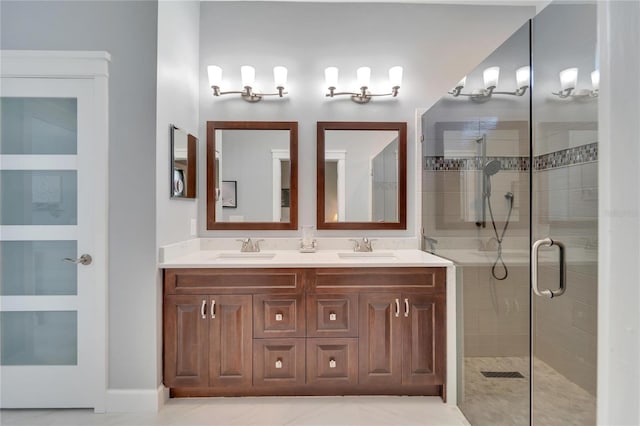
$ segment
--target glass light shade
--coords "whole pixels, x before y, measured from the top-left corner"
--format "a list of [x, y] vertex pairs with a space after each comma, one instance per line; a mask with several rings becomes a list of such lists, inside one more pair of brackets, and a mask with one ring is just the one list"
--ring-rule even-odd
[[485, 89], [487, 89], [490, 87], [497, 87], [498, 85], [500, 68], [496, 66], [497, 67], [490, 67], [484, 70], [483, 74], [483, 78]]
[[371, 69], [368, 67], [361, 67], [357, 69], [357, 77], [358, 87], [368, 87], [370, 83], [370, 79]]
[[595, 91], [597, 91], [599, 90], [599, 86], [600, 78], [599, 70], [594, 70], [591, 74], [592, 89]]
[[517, 88], [528, 87], [530, 84], [530, 67], [528, 66], [524, 66], [516, 70], [516, 74]]
[[395, 66], [389, 69], [389, 78], [391, 86], [392, 87], [400, 87], [402, 83], [403, 72], [403, 68], [400, 66]]
[[222, 80], [222, 69], [218, 66], [213, 66], [213, 65], [207, 67], [209, 83], [211, 87], [216, 86], [220, 87]]
[[338, 77], [338, 68], [336, 67], [329, 67], [325, 69], [325, 78], [326, 86], [329, 87], [337, 87]]
[[464, 88], [466, 84], [466, 80], [467, 76], [464, 76], [456, 85], [455, 87], [457, 88], [458, 87]]
[[564, 90], [571, 89], [575, 89], [577, 85], [578, 68], [569, 68], [560, 72], [559, 77], [560, 75], [561, 89]]
[[252, 66], [248, 66], [244, 65], [246, 66], [241, 66], [241, 74], [242, 86], [245, 87], [250, 86], [251, 88], [254, 84], [255, 78], [255, 70]]
[[283, 66], [275, 66], [273, 70], [274, 72], [274, 79], [276, 87], [283, 87], [286, 85], [287, 79], [287, 68]]

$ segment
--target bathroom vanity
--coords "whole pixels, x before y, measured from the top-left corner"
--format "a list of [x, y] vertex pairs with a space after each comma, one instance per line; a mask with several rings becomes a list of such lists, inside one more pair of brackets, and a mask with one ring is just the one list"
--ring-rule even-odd
[[171, 396], [320, 395], [446, 395], [446, 288], [447, 262], [417, 250], [400, 250], [362, 255], [325, 251], [301, 254], [294, 251], [282, 251], [255, 255], [204, 250], [164, 263], [164, 384], [171, 389]]

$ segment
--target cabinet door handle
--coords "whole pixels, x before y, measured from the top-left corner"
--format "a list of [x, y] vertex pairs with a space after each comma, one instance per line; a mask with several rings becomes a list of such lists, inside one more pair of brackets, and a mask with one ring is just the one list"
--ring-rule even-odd
[[212, 299], [211, 304], [211, 318], [214, 319], [215, 319], [215, 309], [216, 303], [215, 299]]
[[335, 359], [331, 358], [329, 361], [329, 368], [336, 368], [337, 365]]
[[206, 319], [206, 300], [202, 300], [201, 309], [201, 313], [202, 319]]
[[409, 316], [409, 303], [408, 298], [405, 298], [404, 301], [405, 307], [405, 311], [404, 316], [407, 317]]
[[398, 298], [396, 298], [395, 301], [395, 317], [399, 317], [400, 313], [400, 303]]
[[277, 359], [275, 363], [275, 368], [277, 369], [281, 369], [283, 366], [282, 360], [281, 359]]
[[330, 312], [329, 315], [329, 320], [331, 321], [335, 321], [337, 320], [337, 316], [334, 312]]
[[282, 321], [283, 319], [283, 314], [281, 313], [276, 313], [275, 316], [275, 321]]

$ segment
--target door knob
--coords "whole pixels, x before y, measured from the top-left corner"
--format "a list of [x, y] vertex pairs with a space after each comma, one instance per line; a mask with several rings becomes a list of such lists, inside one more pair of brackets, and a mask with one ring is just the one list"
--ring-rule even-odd
[[84, 254], [79, 257], [79, 258], [75, 259], [69, 258], [64, 258], [63, 261], [66, 262], [70, 263], [86, 265], [90, 265], [92, 262], [92, 257], [88, 254]]

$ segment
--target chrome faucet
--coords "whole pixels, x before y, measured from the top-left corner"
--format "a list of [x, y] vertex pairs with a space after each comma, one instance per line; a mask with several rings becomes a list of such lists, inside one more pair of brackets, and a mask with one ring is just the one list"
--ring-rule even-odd
[[241, 251], [242, 252], [260, 252], [260, 248], [259, 243], [265, 240], [259, 239], [261, 240], [251, 240], [251, 238], [245, 238], [247, 239], [242, 239], [236, 240], [242, 242]]
[[361, 240], [351, 239], [349, 240], [354, 242], [354, 252], [373, 252], [372, 241], [366, 237], [363, 237]]

